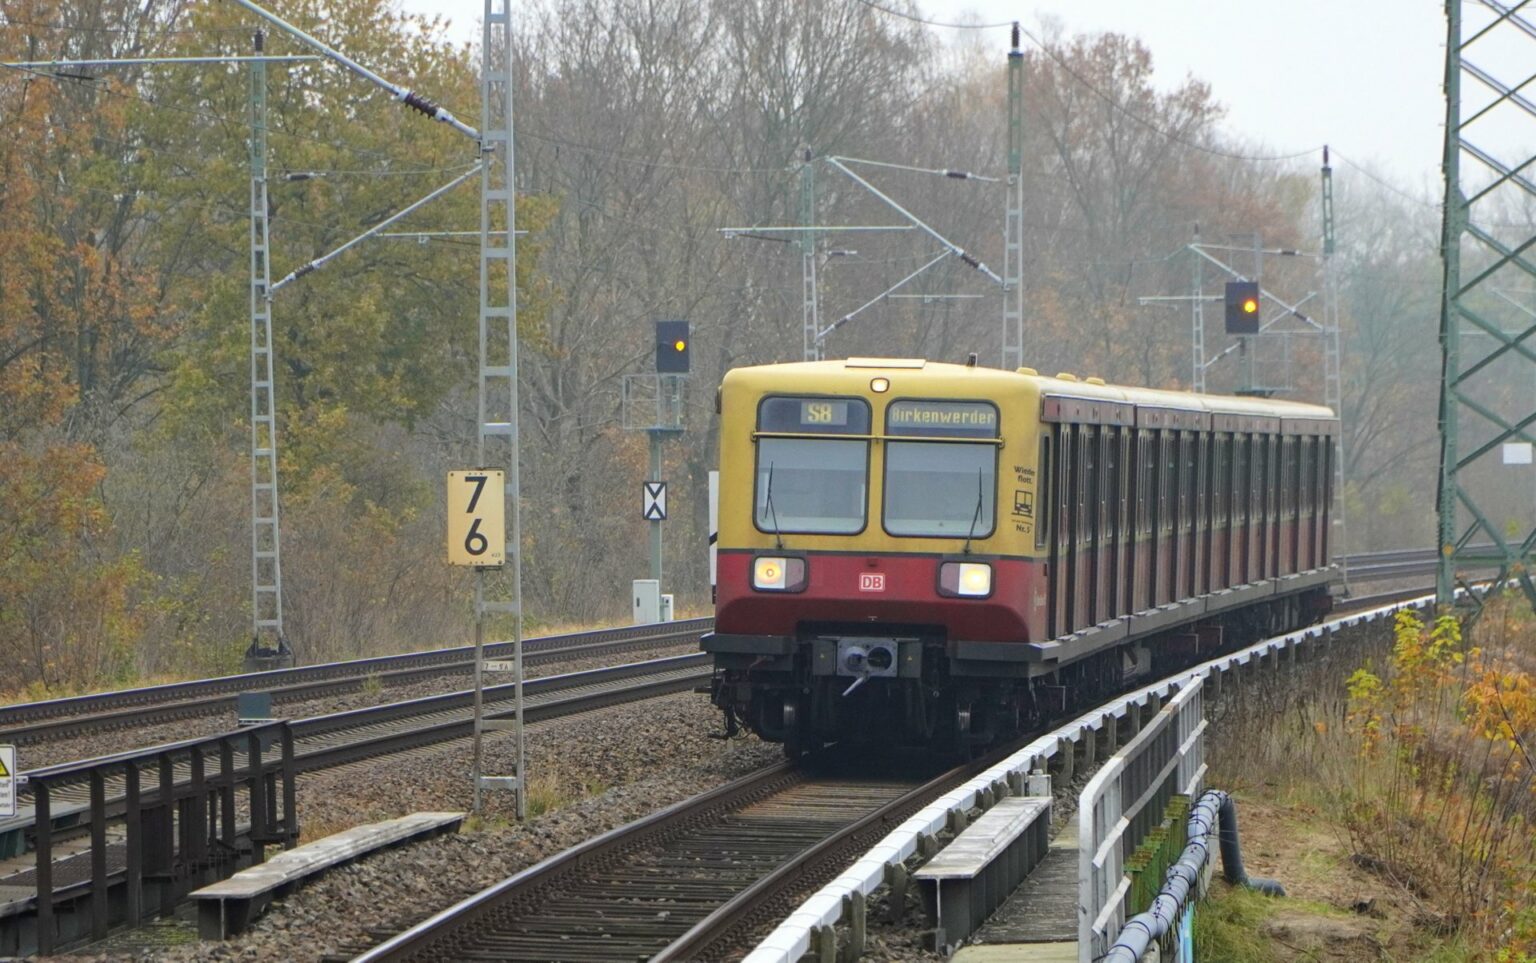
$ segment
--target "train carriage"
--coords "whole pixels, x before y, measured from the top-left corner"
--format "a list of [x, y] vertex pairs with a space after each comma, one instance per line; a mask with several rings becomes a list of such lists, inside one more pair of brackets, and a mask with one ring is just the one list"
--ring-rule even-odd
[[976, 743], [988, 740], [1078, 696], [1101, 694], [1174, 653], [1187, 657], [1246, 636], [1300, 625], [1326, 612], [1333, 413], [1322, 406], [1110, 386], [1097, 380], [894, 358], [745, 367], [728, 373], [720, 389], [721, 457], [715, 632], [702, 641], [715, 658], [714, 701], [728, 717], [795, 752], [824, 740]]

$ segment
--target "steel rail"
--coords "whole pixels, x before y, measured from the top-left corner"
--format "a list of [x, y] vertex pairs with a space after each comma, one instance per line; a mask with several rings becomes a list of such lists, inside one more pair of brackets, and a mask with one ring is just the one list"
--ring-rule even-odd
[[[290, 721], [299, 771], [313, 771], [365, 758], [457, 738], [455, 726], [472, 724], [467, 714], [473, 699], [473, 690], [463, 690]], [[538, 708], [538, 719], [548, 719], [690, 689], [705, 682], [711, 674], [709, 654], [695, 653], [528, 680], [524, 683], [526, 697], [543, 699]], [[498, 703], [513, 700], [514, 682], [484, 689], [487, 702]], [[66, 800], [73, 783], [60, 781], [51, 786], [56, 798]], [[585, 689], [589, 691], [560, 701], [545, 696]], [[208, 760], [207, 779], [219, 774], [217, 760]], [[65, 764], [74, 769], [99, 760], [84, 760]], [[18, 788], [23, 799], [31, 792], [25, 781]], [[104, 761], [127, 754], [119, 753], [100, 760]], [[57, 766], [34, 770], [40, 774]], [[20, 775], [30, 777], [34, 771], [28, 770]], [[615, 686], [622, 681], [633, 685]]]
[[[671, 806], [582, 843], [515, 874], [355, 957], [353, 963], [453, 958], [449, 944], [466, 940], [481, 929], [493, 929], [515, 912], [541, 900], [542, 894], [558, 892], [586, 873], [600, 873], [628, 854], [648, 852], [667, 839], [677, 838], [693, 829], [716, 829], [729, 814], [751, 804], [816, 783], [816, 778], [784, 762]], [[657, 954], [642, 953], [652, 961], [715, 958], [698, 954], [700, 950], [720, 941], [767, 901], [808, 880], [864, 845], [866, 838], [889, 831], [892, 826], [975, 773], [993, 765], [1025, 743], [1020, 741], [977, 761], [957, 766], [908, 789], [831, 831], [817, 841], [790, 853], [777, 865], [735, 894], [720, 893], [722, 902], [692, 927], [680, 920], [674, 926], [687, 928]], [[616, 937], [610, 948], [617, 949], [622, 940]]]
[[[397, 678], [394, 673], [414, 670], [467, 671], [472, 664], [473, 646], [455, 647], [187, 681], [4, 706], [0, 710], [0, 740], [10, 739], [17, 724], [77, 714], [97, 713], [222, 694], [256, 690], [273, 691], [294, 690], [293, 698], [325, 693], [318, 688], [307, 694], [293, 687], [343, 679], [355, 684], [371, 676]], [[595, 656], [604, 645], [614, 652], [647, 644], [664, 645], [710, 630], [712, 618], [698, 619], [594, 630], [525, 640], [525, 660], [543, 662], [582, 657], [581, 647], [590, 647]], [[511, 655], [510, 641], [487, 644], [486, 655], [493, 658]]]

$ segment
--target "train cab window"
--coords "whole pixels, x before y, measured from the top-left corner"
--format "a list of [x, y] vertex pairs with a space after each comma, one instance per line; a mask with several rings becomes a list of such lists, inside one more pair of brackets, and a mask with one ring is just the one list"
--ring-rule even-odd
[[884, 491], [884, 528], [891, 535], [963, 538], [988, 536], [994, 531], [1000, 425], [997, 407], [987, 402], [935, 400], [894, 400], [887, 409]]
[[855, 398], [797, 397], [769, 397], [760, 402], [758, 418], [754, 524], [760, 531], [772, 533], [856, 534], [865, 528], [868, 485], [871, 416], [868, 402]]

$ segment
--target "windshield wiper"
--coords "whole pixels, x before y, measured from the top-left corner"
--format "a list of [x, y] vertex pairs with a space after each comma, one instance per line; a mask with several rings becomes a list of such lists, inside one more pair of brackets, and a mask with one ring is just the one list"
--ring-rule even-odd
[[970, 545], [974, 535], [975, 529], [980, 519], [984, 504], [984, 468], [978, 468], [978, 497], [970, 528], [962, 550], [962, 554], [970, 554]]
[[768, 511], [776, 540], [776, 546], [779, 550], [784, 548], [772, 498], [772, 486], [774, 467], [774, 463], [770, 462], [765, 489], [765, 507]]

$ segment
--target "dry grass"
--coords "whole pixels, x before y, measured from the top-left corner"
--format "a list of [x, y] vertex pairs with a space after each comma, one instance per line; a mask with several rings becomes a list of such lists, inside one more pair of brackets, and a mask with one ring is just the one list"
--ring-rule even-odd
[[1536, 952], [1536, 840], [1529, 829], [1536, 812], [1536, 787], [1529, 750], [1536, 732], [1536, 691], [1530, 670], [1536, 665], [1536, 624], [1523, 600], [1500, 599], [1491, 604], [1466, 641], [1456, 620], [1444, 616], [1427, 628], [1411, 615], [1401, 616], [1392, 639], [1362, 650], [1340, 647], [1333, 653], [1229, 690], [1212, 707], [1214, 731], [1243, 731], [1243, 740], [1216, 740], [1210, 755], [1213, 775], [1245, 796], [1268, 799], [1298, 812], [1310, 811], [1335, 836], [1344, 855], [1402, 896], [1408, 923], [1458, 946], [1467, 959], [1528, 963]]

